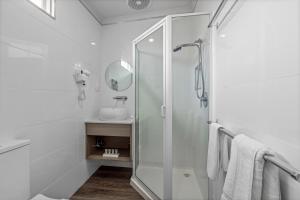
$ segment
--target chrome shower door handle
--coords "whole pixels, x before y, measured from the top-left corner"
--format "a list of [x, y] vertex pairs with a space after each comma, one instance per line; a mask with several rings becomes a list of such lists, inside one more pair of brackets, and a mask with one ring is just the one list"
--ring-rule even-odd
[[161, 105], [161, 117], [165, 118], [166, 114], [166, 106], [165, 105]]

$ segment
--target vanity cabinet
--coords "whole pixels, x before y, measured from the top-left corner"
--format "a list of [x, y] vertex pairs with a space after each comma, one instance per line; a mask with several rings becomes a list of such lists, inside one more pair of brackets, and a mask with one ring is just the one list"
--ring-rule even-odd
[[[86, 158], [89, 160], [110, 160], [123, 161], [130, 162], [131, 160], [132, 124], [132, 122], [106, 122], [88, 121], [85, 123], [86, 133]], [[118, 149], [119, 154], [118, 158], [107, 157], [103, 157], [102, 155], [106, 149]]]

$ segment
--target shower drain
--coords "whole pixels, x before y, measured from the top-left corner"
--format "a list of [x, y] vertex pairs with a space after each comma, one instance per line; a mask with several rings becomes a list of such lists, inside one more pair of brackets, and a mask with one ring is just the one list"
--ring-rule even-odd
[[190, 177], [190, 174], [188, 173], [184, 173], [184, 175], [186, 178]]

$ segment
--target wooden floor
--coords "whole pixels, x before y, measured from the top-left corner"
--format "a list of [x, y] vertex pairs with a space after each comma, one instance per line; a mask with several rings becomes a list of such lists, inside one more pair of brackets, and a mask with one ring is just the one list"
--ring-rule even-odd
[[131, 169], [127, 168], [109, 167], [101, 166], [90, 178], [71, 198], [71, 200], [140, 200], [144, 199], [130, 186]]

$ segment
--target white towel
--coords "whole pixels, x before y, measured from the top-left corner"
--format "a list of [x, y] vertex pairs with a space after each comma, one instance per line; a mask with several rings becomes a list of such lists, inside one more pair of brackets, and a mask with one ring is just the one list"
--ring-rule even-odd
[[221, 166], [224, 172], [227, 172], [228, 168], [228, 166], [230, 158], [231, 141], [231, 138], [226, 135], [223, 135], [221, 142], [222, 143], [221, 148]]
[[[263, 181], [264, 174], [263, 171], [265, 162], [263, 156], [267, 153], [271, 153], [265, 146], [258, 142], [244, 135], [238, 135], [233, 139], [232, 144], [231, 151], [231, 155], [222, 195], [221, 200], [261, 200], [266, 190], [268, 194], [274, 194], [278, 192], [279, 188], [279, 182], [270, 184], [265, 184], [266, 180]], [[278, 174], [272, 172], [272, 176], [278, 176]], [[264, 188], [262, 187], [264, 182]]]
[[263, 180], [262, 199], [263, 200], [281, 200], [280, 182], [279, 177], [279, 169], [273, 164], [269, 162], [266, 162], [264, 166]]
[[219, 135], [218, 131], [221, 126], [222, 125], [215, 123], [211, 123], [209, 129], [209, 142], [208, 147], [207, 166], [207, 173], [209, 178], [213, 180], [217, 177], [219, 170], [219, 155], [220, 151], [219, 140]]
[[211, 180], [209, 184], [210, 194], [210, 199], [213, 200], [220, 200], [223, 190], [226, 174], [228, 167], [230, 156], [231, 139], [232, 140], [228, 135], [222, 134], [219, 136], [220, 140], [220, 169], [217, 176], [214, 180]]

